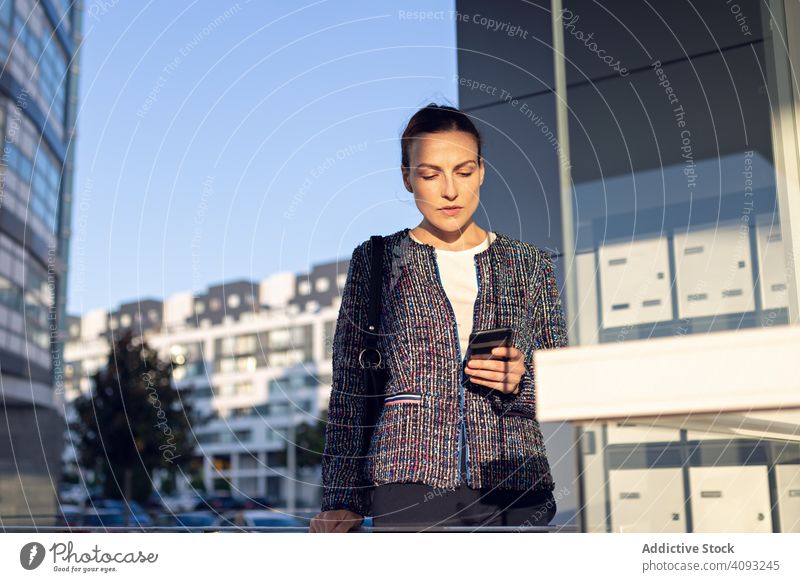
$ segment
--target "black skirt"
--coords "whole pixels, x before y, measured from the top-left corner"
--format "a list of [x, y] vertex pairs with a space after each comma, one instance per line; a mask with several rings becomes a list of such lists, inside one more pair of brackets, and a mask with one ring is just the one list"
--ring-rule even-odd
[[417, 527], [440, 526], [540, 526], [549, 524], [557, 512], [556, 502], [551, 491], [542, 489], [521, 491], [505, 489], [472, 489], [467, 486], [465, 480], [466, 469], [465, 464], [466, 455], [462, 442], [461, 469], [462, 483], [456, 490], [438, 489], [422, 483], [410, 482], [381, 484], [374, 487], [372, 501], [372, 512], [373, 526], [413, 526]]

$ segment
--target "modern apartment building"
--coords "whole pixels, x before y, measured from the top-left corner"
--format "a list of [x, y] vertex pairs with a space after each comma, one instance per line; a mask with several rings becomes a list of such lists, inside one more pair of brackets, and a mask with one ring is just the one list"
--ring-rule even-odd
[[[291, 507], [316, 507], [320, 497], [318, 468], [299, 470], [293, 464], [294, 428], [303, 423], [316, 424], [329, 399], [333, 332], [348, 265], [347, 261], [319, 264], [306, 274], [277, 273], [260, 282], [234, 281], [209, 287], [204, 294], [180, 293], [163, 302], [151, 299], [128, 303], [111, 312], [98, 310], [70, 319], [70, 339], [66, 349], [66, 380], [68, 401], [91, 388], [91, 375], [107, 363], [112, 331], [117, 336], [128, 328], [144, 335], [163, 358], [172, 361], [174, 382], [205, 420], [193, 427], [197, 441], [195, 468], [202, 477], [204, 491], [245, 496], [264, 496]], [[64, 459], [68, 464], [75, 463], [74, 451], [68, 446]], [[178, 485], [186, 490], [190, 484], [187, 480]]]
[[54, 513], [62, 447], [63, 338], [65, 326], [64, 313], [70, 230], [78, 65], [77, 58], [81, 37], [81, 1], [61, 0], [6, 0], [0, 4], [0, 130], [4, 140], [0, 160], [0, 514], [6, 524], [26, 524], [28, 515]]

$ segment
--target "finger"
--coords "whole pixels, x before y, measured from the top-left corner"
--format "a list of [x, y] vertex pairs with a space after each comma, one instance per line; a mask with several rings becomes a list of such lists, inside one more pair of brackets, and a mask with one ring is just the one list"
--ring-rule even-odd
[[512, 380], [496, 381], [481, 379], [472, 380], [477, 384], [484, 385], [504, 393], [507, 394], [519, 394], [521, 387], [521, 383]]
[[523, 362], [503, 361], [486, 361], [473, 368], [470, 364], [465, 369], [465, 373], [470, 374], [475, 373], [481, 370], [487, 370], [514, 375], [522, 375], [525, 371], [525, 367]]
[[314, 527], [315, 533], [327, 533], [334, 527], [335, 521], [329, 517], [316, 517], [314, 523]]
[[513, 358], [517, 357], [522, 354], [516, 347], [512, 346], [498, 346], [493, 348], [491, 352], [493, 356]]
[[512, 385], [517, 383], [518, 381], [516, 374], [512, 374], [502, 371], [482, 370], [478, 370], [473, 373], [467, 375], [471, 378], [477, 378], [499, 382], [510, 382]]
[[474, 365], [470, 363], [466, 366], [465, 371], [469, 372], [483, 369], [510, 373], [516, 372], [520, 373], [524, 372], [524, 365], [522, 362], [493, 360], [486, 360]]
[[498, 382], [489, 380], [479, 379], [474, 379], [470, 380], [477, 384], [483, 385], [494, 389], [502, 392], [506, 392], [506, 384], [502, 382]]
[[325, 521], [325, 525], [324, 530], [327, 533], [332, 533], [337, 532], [337, 528], [342, 524], [341, 518], [331, 517]]
[[330, 531], [333, 533], [343, 533], [347, 532], [351, 528], [353, 524], [353, 520], [347, 519], [341, 521]]

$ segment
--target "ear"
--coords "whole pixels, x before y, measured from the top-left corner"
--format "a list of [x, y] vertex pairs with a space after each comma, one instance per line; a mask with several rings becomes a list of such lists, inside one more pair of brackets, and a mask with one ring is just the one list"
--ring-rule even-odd
[[401, 167], [401, 172], [404, 185], [407, 191], [413, 194], [413, 190], [410, 183], [409, 178], [409, 167]]

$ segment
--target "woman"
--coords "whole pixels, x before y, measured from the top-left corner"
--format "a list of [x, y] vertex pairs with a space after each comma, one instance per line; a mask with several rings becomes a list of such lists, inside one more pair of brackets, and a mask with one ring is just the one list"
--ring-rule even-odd
[[[400, 525], [421, 528], [434, 525], [545, 525], [555, 516], [554, 484], [535, 410], [532, 358], [534, 350], [567, 346], [566, 329], [551, 258], [535, 246], [480, 227], [472, 218], [479, 204], [484, 172], [480, 134], [467, 116], [455, 108], [430, 104], [413, 115], [401, 138], [403, 180], [423, 217], [419, 225], [385, 236], [379, 347], [388, 376], [385, 401], [366, 455], [360, 448], [365, 422], [365, 390], [358, 358], [364, 342], [369, 294], [371, 240], [359, 244], [350, 261], [334, 336], [332, 388], [322, 467], [324, 489], [321, 512], [311, 520], [310, 532], [344, 532], [359, 526], [364, 515], [373, 515], [373, 526]], [[512, 346], [495, 348], [489, 360], [464, 360], [470, 332], [504, 326], [512, 327]]]

